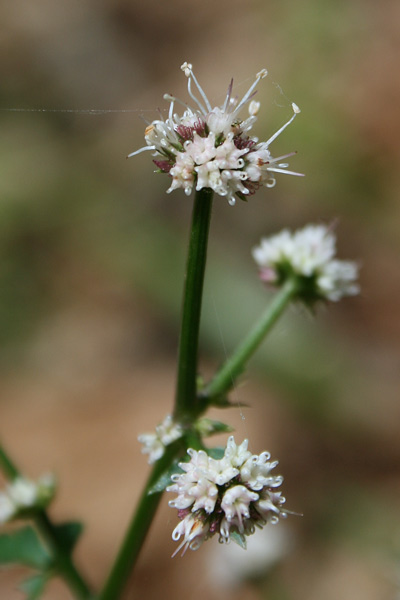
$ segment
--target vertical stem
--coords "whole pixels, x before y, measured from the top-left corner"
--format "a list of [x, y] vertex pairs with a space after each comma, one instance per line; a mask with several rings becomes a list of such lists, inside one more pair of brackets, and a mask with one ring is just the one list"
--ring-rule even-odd
[[196, 192], [192, 218], [183, 301], [181, 326], [178, 355], [178, 363], [177, 382], [174, 417], [178, 421], [190, 423], [191, 419], [196, 413], [196, 388], [198, 347], [199, 331], [203, 286], [207, 253], [207, 246], [211, 213], [213, 192], [209, 188]]
[[177, 447], [171, 445], [163, 456], [155, 464], [143, 491], [137, 507], [127, 530], [125, 536], [114, 564], [100, 596], [100, 600], [117, 600], [120, 596], [131, 573], [138, 557], [157, 509], [162, 496], [162, 492], [149, 493], [152, 487], [163, 473], [171, 464], [177, 453]]
[[12, 461], [10, 457], [9, 457], [0, 443], [0, 466], [8, 479], [13, 480], [19, 476], [19, 472], [17, 468]]
[[[199, 330], [203, 289], [213, 192], [208, 188], [195, 193], [186, 270], [180, 336], [179, 340], [177, 384], [174, 419], [184, 424], [190, 425], [196, 415], [197, 389], [197, 363]], [[134, 567], [162, 496], [162, 492], [148, 494], [152, 487], [169, 467], [182, 449], [178, 446], [170, 445], [165, 453], [155, 464], [140, 499], [110, 574], [100, 595], [100, 600], [117, 600], [122, 592], [128, 578]], [[194, 443], [198, 445], [200, 440], [194, 439]]]

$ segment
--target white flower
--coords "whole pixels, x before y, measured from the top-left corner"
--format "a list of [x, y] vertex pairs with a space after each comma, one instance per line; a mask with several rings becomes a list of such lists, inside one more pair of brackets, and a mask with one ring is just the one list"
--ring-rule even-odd
[[356, 281], [358, 274], [358, 267], [354, 262], [350, 261], [331, 260], [325, 267], [323, 271], [318, 278], [317, 282], [319, 289], [329, 300], [336, 301], [340, 300], [344, 295], [354, 295], [358, 294], [360, 289]]
[[16, 511], [15, 505], [8, 495], [4, 493], [0, 492], [0, 525], [5, 523], [12, 519]]
[[148, 463], [152, 464], [164, 455], [165, 447], [180, 438], [183, 432], [181, 426], [173, 421], [172, 416], [168, 415], [161, 424], [156, 427], [155, 433], [143, 433], [138, 436], [138, 441], [143, 444], [142, 453], [145, 454], [149, 454]]
[[243, 485], [235, 485], [226, 491], [222, 498], [221, 507], [225, 514], [226, 518], [229, 523], [235, 518], [237, 519], [239, 524], [238, 529], [241, 534], [243, 531], [243, 518], [248, 519], [250, 518], [250, 514], [249, 510], [250, 502], [254, 502], [259, 499], [259, 495], [256, 493], [249, 490]]
[[7, 486], [7, 491], [10, 498], [14, 505], [18, 507], [26, 507], [33, 506], [37, 500], [38, 494], [38, 487], [36, 483], [27, 479], [22, 477], [17, 477], [12, 483]]
[[240, 446], [237, 446], [234, 440], [234, 436], [230, 436], [227, 443], [227, 447], [224, 454], [224, 459], [229, 461], [234, 467], [240, 467], [252, 456], [250, 451], [248, 449], [248, 441], [249, 440], [245, 439]]
[[268, 486], [272, 488], [279, 487], [282, 483], [283, 479], [281, 476], [271, 475], [271, 471], [276, 467], [278, 463], [277, 461], [269, 462], [270, 454], [265, 452], [258, 456], [256, 455], [250, 457], [242, 467], [240, 471], [242, 481], [244, 481], [254, 490], [261, 490], [263, 487]]
[[202, 521], [191, 514], [188, 514], [175, 528], [172, 534], [172, 539], [177, 542], [183, 535], [183, 540], [178, 547], [172, 556], [173, 557], [183, 548], [182, 557], [188, 548], [192, 550], [197, 550], [201, 545], [208, 535], [209, 528]]
[[[146, 145], [128, 156], [133, 156], [146, 150], [153, 151], [153, 161], [161, 172], [168, 173], [172, 178], [172, 182], [167, 192], [182, 188], [188, 196], [194, 188], [198, 191], [205, 188], [209, 188], [219, 195], [227, 197], [230, 204], [234, 204], [237, 196], [242, 199], [254, 193], [261, 186], [272, 187], [275, 183], [275, 173], [300, 174], [287, 170], [289, 164], [280, 162], [292, 153], [274, 159], [269, 150], [270, 145], [294, 119], [300, 111], [293, 102], [292, 106], [293, 114], [289, 120], [265, 142], [258, 142], [257, 138], [248, 135], [257, 119], [260, 103], [253, 100], [256, 86], [268, 73], [265, 69], [258, 73], [254, 82], [240, 100], [232, 95], [233, 79], [230, 83], [223, 106], [212, 107], [205, 93], [195, 77], [191, 64], [186, 62], [180, 67], [188, 79], [188, 93], [195, 106], [189, 105], [168, 94], [163, 97], [170, 102], [168, 118], [155, 120], [146, 127], [145, 132]], [[185, 110], [181, 116], [174, 112], [175, 103], [182, 104]], [[240, 118], [240, 113], [247, 104], [249, 117], [244, 119]], [[192, 92], [192, 80], [196, 87], [199, 98]]]
[[336, 248], [336, 238], [330, 229], [323, 225], [309, 225], [293, 233], [288, 230], [284, 230], [273, 236], [262, 239], [260, 245], [253, 249], [253, 257], [260, 268], [260, 277], [264, 282], [280, 285], [289, 277], [294, 275], [299, 277], [299, 296], [306, 300], [324, 299], [336, 301], [345, 296], [356, 295], [359, 291], [359, 286], [356, 282], [358, 273], [358, 266], [353, 262], [334, 259]]
[[[201, 542], [217, 533], [221, 542], [229, 542], [233, 534], [240, 537], [244, 543], [244, 537], [253, 534], [256, 526], [262, 528], [267, 522], [274, 522], [287, 514], [280, 508], [285, 500], [276, 489], [283, 481], [282, 476], [272, 476], [271, 471], [278, 465], [277, 461], [269, 462], [270, 455], [266, 451], [260, 455], [252, 455], [248, 448], [248, 440], [237, 446], [232, 435], [228, 440], [224, 455], [221, 459], [215, 459], [207, 455], [206, 451], [187, 449], [191, 460], [178, 464], [183, 472], [172, 476], [172, 484], [166, 490], [177, 494], [176, 498], [169, 502], [169, 506], [178, 509], [178, 516], [182, 520], [174, 530], [173, 539], [178, 539], [184, 534], [184, 540], [175, 553], [183, 546], [197, 549]], [[200, 532], [199, 543], [191, 543], [199, 534], [193, 537], [195, 524]]]
[[51, 474], [45, 474], [39, 478], [37, 482], [32, 481], [22, 476], [18, 476], [11, 482], [7, 484], [5, 491], [0, 493], [0, 524], [10, 520], [21, 515], [28, 510], [34, 508], [44, 508], [54, 496], [55, 488], [55, 477]]

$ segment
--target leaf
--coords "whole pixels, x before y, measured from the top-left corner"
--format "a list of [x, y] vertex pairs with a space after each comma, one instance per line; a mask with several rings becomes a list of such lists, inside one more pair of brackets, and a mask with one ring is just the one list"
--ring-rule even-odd
[[163, 492], [172, 482], [171, 478], [173, 474], [181, 473], [182, 471], [179, 466], [177, 461], [174, 461], [172, 465], [165, 471], [161, 475], [151, 487], [148, 491], [148, 495], [151, 495], [157, 493]]
[[213, 448], [207, 449], [207, 454], [213, 458], [217, 460], [221, 459], [224, 455], [225, 451], [225, 448], [223, 447], [217, 447]]
[[27, 594], [26, 600], [40, 600], [43, 593], [49, 577], [45, 574], [41, 573], [28, 578], [20, 584], [20, 588], [23, 592]]
[[204, 417], [199, 419], [196, 424], [196, 428], [200, 434], [204, 436], [208, 436], [220, 433], [228, 433], [234, 430], [231, 426], [222, 422]]
[[231, 539], [238, 545], [245, 550], [247, 549], [247, 543], [244, 535], [239, 533], [240, 532], [233, 531], [231, 532], [230, 533], [230, 539]]
[[41, 542], [35, 530], [32, 527], [28, 526], [17, 530], [9, 534], [0, 535], [0, 564], [23, 564], [34, 568], [43, 569], [48, 567], [51, 563], [51, 558]]
[[83, 524], [79, 522], [67, 522], [55, 526], [55, 532], [60, 545], [62, 546], [63, 550], [69, 554], [71, 554], [79, 538], [83, 531]]
[[209, 405], [218, 407], [219, 408], [243, 407], [249, 406], [247, 404], [242, 402], [243, 401], [238, 402], [232, 401], [229, 400], [226, 394], [222, 394], [212, 398], [209, 403]]

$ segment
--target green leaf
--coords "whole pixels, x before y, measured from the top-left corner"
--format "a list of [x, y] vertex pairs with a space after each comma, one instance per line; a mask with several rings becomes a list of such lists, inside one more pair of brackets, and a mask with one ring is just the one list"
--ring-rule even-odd
[[20, 584], [20, 588], [23, 592], [27, 594], [26, 600], [40, 600], [43, 593], [49, 577], [45, 574], [41, 573], [35, 575], [24, 581]]
[[71, 554], [79, 538], [83, 531], [83, 524], [79, 522], [67, 522], [55, 526], [55, 530], [57, 538], [64, 551], [69, 554]]
[[231, 539], [238, 545], [245, 550], [247, 549], [247, 545], [246, 540], [244, 535], [239, 533], [240, 532], [233, 531], [231, 532], [230, 533], [230, 539]]
[[241, 402], [234, 402], [230, 401], [225, 393], [216, 396], [211, 399], [210, 398], [209, 405], [218, 407], [219, 408], [227, 408], [236, 407], [241, 406], [239, 407], [245, 406], [243, 407], [249, 406], [246, 404]]
[[28, 526], [24, 528], [19, 529], [9, 534], [0, 535], [0, 564], [23, 564], [34, 568], [43, 569], [48, 567], [51, 563], [51, 557], [45, 549], [40, 540], [35, 530], [32, 527]]
[[207, 454], [213, 458], [218, 460], [224, 457], [225, 449], [224, 447], [216, 447], [214, 448], [207, 449]]
[[178, 465], [178, 461], [174, 461], [170, 467], [165, 471], [161, 475], [151, 487], [148, 491], [148, 495], [151, 495], [157, 493], [163, 492], [172, 482], [171, 478], [173, 474], [181, 473], [182, 471]]
[[204, 417], [202, 417], [196, 422], [195, 426], [200, 435], [205, 436], [209, 436], [214, 434], [223, 433], [228, 433], [234, 430], [231, 426], [222, 422]]

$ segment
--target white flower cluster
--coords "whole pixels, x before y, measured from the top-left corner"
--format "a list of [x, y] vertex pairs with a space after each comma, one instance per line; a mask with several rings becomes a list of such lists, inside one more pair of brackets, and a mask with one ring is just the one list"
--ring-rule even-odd
[[261, 240], [261, 244], [253, 250], [253, 256], [260, 269], [260, 276], [263, 281], [276, 285], [281, 285], [289, 277], [296, 275], [303, 279], [299, 295], [303, 294], [305, 299], [327, 299], [333, 301], [337, 301], [343, 297], [358, 294], [359, 286], [356, 282], [358, 274], [358, 268], [355, 262], [334, 259], [336, 248], [336, 238], [330, 229], [323, 225], [309, 225], [293, 233], [286, 229], [275, 235]]
[[[182, 188], [188, 196], [194, 187], [197, 191], [206, 188], [210, 188], [219, 195], [227, 197], [230, 204], [235, 204], [236, 197], [243, 199], [252, 194], [262, 185], [270, 187], [275, 186], [275, 173], [302, 175], [288, 170], [288, 164], [280, 162], [294, 153], [274, 158], [270, 155], [269, 146], [292, 121], [300, 111], [296, 105], [292, 104], [293, 116], [265, 142], [258, 142], [257, 138], [248, 135], [256, 119], [261, 104], [253, 100], [257, 83], [268, 74], [265, 69], [258, 73], [254, 82], [240, 101], [232, 95], [233, 79], [230, 85], [222, 107], [212, 107], [206, 95], [194, 75], [191, 64], [185, 62], [181, 67], [188, 79], [188, 92], [194, 103], [194, 108], [167, 94], [163, 97], [170, 102], [169, 116], [165, 119], [155, 120], [146, 127], [145, 134], [146, 146], [130, 154], [131, 157], [145, 150], [154, 151], [154, 162], [161, 172], [168, 173], [172, 178], [172, 183], [167, 192]], [[175, 102], [182, 104], [185, 108], [182, 117], [174, 112]], [[249, 116], [243, 120], [238, 115], [247, 103]], [[192, 79], [197, 88], [200, 99], [195, 96], [191, 88]]]
[[34, 507], [43, 507], [47, 505], [53, 497], [55, 490], [55, 477], [49, 473], [39, 478], [38, 482], [34, 482], [24, 477], [20, 476], [6, 486], [5, 492], [0, 492], [0, 524], [7, 522], [18, 516], [25, 511]]
[[161, 424], [156, 427], [155, 433], [143, 433], [138, 436], [138, 441], [143, 444], [142, 453], [149, 455], [147, 463], [152, 464], [162, 457], [165, 451], [165, 447], [181, 437], [183, 433], [182, 427], [178, 424], [174, 422], [171, 415], [168, 415]]
[[214, 459], [204, 451], [187, 450], [191, 461], [178, 464], [184, 473], [172, 475], [173, 484], [166, 491], [177, 493], [177, 497], [169, 502], [170, 506], [178, 509], [178, 515], [181, 520], [174, 530], [172, 536], [173, 540], [183, 539], [173, 556], [183, 548], [183, 555], [188, 548], [195, 551], [207, 539], [218, 533], [220, 542], [228, 543], [232, 536], [239, 536], [244, 546], [246, 536], [254, 533], [256, 525], [261, 528], [267, 523], [277, 523], [280, 517], [286, 517], [286, 512], [281, 508], [285, 500], [276, 489], [281, 485], [283, 477], [270, 474], [279, 462], [269, 462], [270, 454], [266, 452], [254, 456], [248, 449], [248, 440], [237, 446], [232, 435], [228, 440], [224, 455], [221, 459]]

